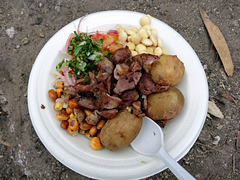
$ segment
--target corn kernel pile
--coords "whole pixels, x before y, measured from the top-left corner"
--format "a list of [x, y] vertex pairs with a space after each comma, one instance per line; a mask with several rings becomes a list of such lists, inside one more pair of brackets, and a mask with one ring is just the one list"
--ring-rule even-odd
[[[67, 99], [64, 100], [67, 102], [59, 101], [64, 93], [64, 85], [63, 81], [57, 81], [54, 86], [56, 90], [52, 89], [48, 90], [48, 95], [51, 100], [54, 101], [54, 110], [57, 111], [56, 118], [61, 122], [60, 126], [67, 131], [69, 135], [83, 134], [84, 135], [88, 138], [90, 139], [90, 145], [92, 148], [97, 150], [102, 148], [102, 145], [100, 139], [100, 132], [105, 123], [104, 119], [100, 120], [97, 124], [91, 125], [86, 122], [82, 124], [80, 124], [78, 120], [84, 120], [91, 112], [91, 111], [87, 109], [83, 110], [79, 109], [77, 113], [74, 113], [74, 108], [78, 108], [79, 106], [75, 98], [71, 98], [69, 95]], [[64, 108], [64, 103], [68, 106]]]
[[152, 28], [151, 27], [151, 16], [149, 15], [145, 15], [147, 16], [143, 16], [140, 20], [140, 23], [141, 27], [137, 26], [128, 26], [124, 28], [120, 25], [117, 25], [116, 27], [119, 34], [118, 40], [122, 43], [127, 45], [131, 51], [132, 55], [133, 56], [144, 53], [146, 53], [161, 56], [159, 55], [166, 54], [166, 50], [162, 48], [162, 41], [159, 36], [158, 38], [158, 33], [156, 29]]

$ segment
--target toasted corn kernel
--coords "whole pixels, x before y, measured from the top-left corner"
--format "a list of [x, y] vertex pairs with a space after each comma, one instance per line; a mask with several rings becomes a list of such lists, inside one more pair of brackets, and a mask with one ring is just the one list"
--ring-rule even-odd
[[64, 87], [63, 81], [57, 81], [55, 84], [55, 88], [58, 89], [63, 89]]
[[75, 116], [72, 112], [69, 116], [70, 120], [71, 119], [75, 118]]
[[56, 89], [56, 92], [59, 99], [63, 93], [63, 89]]
[[90, 142], [90, 145], [93, 149], [98, 150], [102, 148], [102, 145], [100, 139], [97, 137], [93, 137]]
[[71, 98], [68, 102], [68, 106], [73, 109], [79, 106], [78, 103], [74, 97], [72, 100]]
[[86, 132], [86, 130], [79, 129], [79, 134], [83, 134], [83, 136]]
[[104, 126], [105, 122], [105, 120], [100, 120], [102, 121], [99, 121], [97, 125], [97, 129], [99, 130]]
[[79, 126], [77, 119], [69, 119], [69, 126], [68, 126], [70, 130], [74, 131], [78, 130]]
[[73, 109], [69, 107], [67, 107], [66, 110], [67, 113], [69, 114], [73, 113]]
[[86, 122], [80, 125], [80, 129], [85, 130], [89, 130], [91, 127], [91, 125]]
[[60, 125], [62, 127], [60, 128], [67, 129], [68, 128], [69, 122], [67, 120], [63, 120], [65, 121], [62, 121]]
[[89, 133], [90, 132], [86, 132], [85, 135], [88, 139], [92, 139], [92, 138]]
[[97, 126], [92, 126], [89, 131], [90, 136], [93, 137], [97, 132]]
[[69, 127], [68, 125], [67, 132], [70, 133], [68, 134], [73, 136], [76, 135], [78, 132], [78, 130], [74, 131], [69, 128]]
[[100, 138], [101, 131], [99, 131], [97, 135], [98, 138]]
[[61, 121], [66, 120], [68, 120], [68, 115], [65, 110], [63, 110], [59, 112], [56, 114], [57, 119]]
[[91, 111], [86, 109], [84, 111], [87, 117], [91, 112]]
[[48, 95], [51, 100], [54, 101], [57, 99], [57, 94], [55, 90], [54, 89], [50, 89], [48, 92]]
[[63, 107], [63, 102], [55, 102], [54, 105], [54, 110], [59, 111], [61, 111]]

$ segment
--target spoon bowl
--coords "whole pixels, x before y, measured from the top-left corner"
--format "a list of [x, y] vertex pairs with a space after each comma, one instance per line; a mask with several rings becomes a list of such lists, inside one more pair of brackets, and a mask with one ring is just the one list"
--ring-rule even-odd
[[138, 135], [131, 143], [132, 148], [139, 153], [148, 156], [155, 156], [161, 159], [177, 178], [181, 180], [191, 180], [196, 179], [190, 174], [181, 166], [166, 152], [164, 142], [164, 135], [162, 130], [160, 126], [157, 124], [151, 119], [147, 117], [144, 117], [142, 127]]

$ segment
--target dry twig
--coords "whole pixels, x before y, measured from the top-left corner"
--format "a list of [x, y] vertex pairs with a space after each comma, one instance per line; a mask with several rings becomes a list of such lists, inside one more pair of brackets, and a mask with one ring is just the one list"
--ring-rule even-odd
[[234, 67], [228, 46], [224, 37], [218, 27], [211, 22], [207, 15], [205, 11], [200, 10], [200, 13], [204, 23], [206, 27], [210, 37], [220, 57], [224, 67], [225, 71], [229, 77], [233, 75]]
[[196, 142], [196, 144], [200, 144], [199, 145], [207, 147], [211, 149], [219, 152], [223, 154], [227, 154], [227, 153], [217, 149], [211, 146], [203, 144], [204, 143]]

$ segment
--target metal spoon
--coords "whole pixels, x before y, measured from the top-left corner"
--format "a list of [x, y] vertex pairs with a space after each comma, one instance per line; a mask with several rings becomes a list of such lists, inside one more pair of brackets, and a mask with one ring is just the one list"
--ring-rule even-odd
[[165, 164], [173, 173], [178, 179], [183, 180], [194, 180], [195, 178], [190, 174], [181, 166], [166, 152], [164, 142], [164, 135], [162, 130], [154, 121], [147, 117], [145, 117], [144, 119], [143, 117], [143, 122], [142, 127], [138, 135], [131, 144], [132, 148], [136, 151], [144, 155], [150, 156], [154, 155], [161, 159]]

